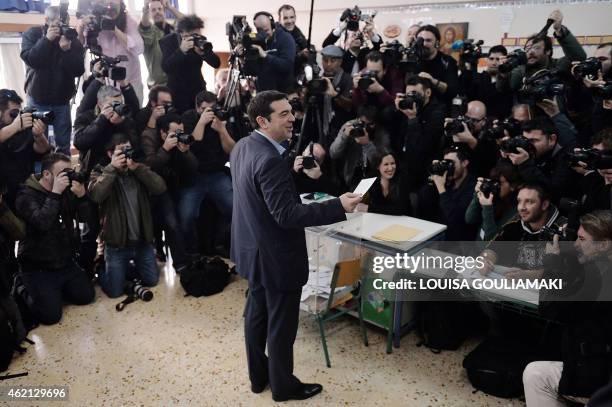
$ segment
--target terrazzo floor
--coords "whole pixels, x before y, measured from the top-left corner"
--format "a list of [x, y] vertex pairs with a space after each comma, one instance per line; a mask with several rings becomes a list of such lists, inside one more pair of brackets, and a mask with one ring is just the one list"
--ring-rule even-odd
[[[150, 303], [138, 301], [129, 305], [121, 312], [115, 311], [116, 299], [110, 300], [98, 289], [95, 303], [85, 307], [65, 306], [63, 320], [55, 326], [42, 326], [29, 333], [36, 345], [29, 345], [27, 353], [17, 356], [9, 368], [10, 373], [29, 371], [29, 376], [0, 382], [2, 386], [64, 385], [69, 387], [69, 402], [19, 402], [11, 405], [73, 406], [274, 406], [269, 389], [257, 395], [250, 392], [244, 347], [242, 314], [247, 283], [237, 278], [219, 295], [201, 298], [185, 297], [177, 276], [168, 266], [162, 272], [159, 285], [153, 289], [155, 297]], [[349, 317], [330, 323], [327, 330], [332, 367], [326, 369], [317, 326], [312, 316], [302, 313], [295, 348], [295, 375], [304, 381], [321, 383], [324, 387], [323, 393], [307, 401], [295, 401], [277, 404], [313, 406], [524, 406], [520, 401], [495, 398], [479, 392], [475, 394], [461, 365], [464, 356], [476, 345], [475, 340], [464, 344], [458, 351], [433, 354], [428, 349], [416, 346], [417, 339], [413, 333], [404, 336], [400, 348], [389, 355], [385, 353], [385, 334], [380, 330], [368, 326], [370, 346], [365, 348], [361, 342], [357, 320]]]

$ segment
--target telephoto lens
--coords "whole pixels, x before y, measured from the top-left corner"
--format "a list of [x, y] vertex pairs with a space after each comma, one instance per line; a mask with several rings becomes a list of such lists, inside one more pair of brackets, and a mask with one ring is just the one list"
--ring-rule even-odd
[[142, 300], [149, 303], [153, 298], [153, 293], [146, 287], [142, 285], [142, 281], [136, 279], [132, 280], [134, 281], [129, 282], [128, 289], [128, 293], [129, 293]]

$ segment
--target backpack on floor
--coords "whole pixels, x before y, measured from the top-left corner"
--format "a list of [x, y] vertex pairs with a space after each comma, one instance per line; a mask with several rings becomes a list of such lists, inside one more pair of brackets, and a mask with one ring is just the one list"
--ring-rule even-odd
[[456, 350], [467, 337], [469, 328], [466, 319], [465, 308], [465, 304], [460, 302], [447, 301], [431, 301], [418, 303], [418, 330], [421, 337], [421, 341], [417, 346], [423, 345], [431, 349], [432, 352], [438, 353], [442, 350]]
[[15, 351], [22, 353], [27, 349], [21, 347], [21, 343], [25, 340], [31, 343], [26, 337], [26, 333], [22, 323], [19, 311], [11, 296], [0, 297], [0, 372], [7, 370], [13, 357]]
[[503, 398], [517, 398], [524, 394], [522, 378], [524, 369], [530, 362], [542, 359], [537, 356], [538, 352], [528, 345], [524, 345], [519, 342], [511, 341], [498, 338], [487, 338], [465, 357], [462, 366], [466, 369], [468, 378], [475, 389], [480, 390], [487, 394]]
[[209, 258], [203, 257], [184, 269], [180, 275], [180, 281], [187, 295], [196, 297], [205, 296], [209, 296], [221, 292], [229, 284], [231, 272], [226, 262], [218, 257]]

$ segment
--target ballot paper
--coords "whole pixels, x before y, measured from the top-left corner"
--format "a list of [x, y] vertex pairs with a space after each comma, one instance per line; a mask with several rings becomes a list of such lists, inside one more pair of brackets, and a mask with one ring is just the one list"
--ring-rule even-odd
[[372, 177], [374, 178], [370, 178], [362, 179], [354, 191], [353, 194], [365, 195], [377, 179], [376, 177]]
[[383, 229], [372, 235], [372, 238], [383, 241], [397, 243], [405, 242], [409, 241], [413, 238], [423, 232], [421, 230], [400, 225], [395, 224], [387, 227]]

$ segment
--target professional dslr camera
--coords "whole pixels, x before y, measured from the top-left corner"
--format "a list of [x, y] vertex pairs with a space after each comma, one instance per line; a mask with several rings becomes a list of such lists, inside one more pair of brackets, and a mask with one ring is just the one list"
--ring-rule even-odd
[[70, 182], [69, 186], [72, 187], [72, 182], [74, 181], [81, 184], [85, 185], [89, 179], [86, 172], [78, 172], [73, 169], [69, 168], [61, 172], [65, 173], [68, 178]]
[[579, 162], [583, 162], [587, 165], [587, 169], [593, 170], [600, 169], [612, 169], [612, 150], [599, 150], [591, 148], [581, 148], [581, 149], [567, 154], [568, 164], [573, 167], [578, 165]]
[[196, 33], [192, 34], [192, 36], [194, 44], [194, 46], [199, 49], [203, 52], [211, 52], [213, 48], [213, 46], [211, 42], [207, 41], [206, 37]]
[[372, 71], [367, 70], [360, 74], [360, 78], [358, 81], [358, 87], [360, 90], [365, 92], [374, 81], [377, 80], [377, 73]]
[[195, 141], [194, 137], [190, 134], [186, 134], [183, 130], [179, 129], [178, 128], [172, 137], [176, 137], [178, 141], [179, 142], [186, 145], [190, 145]]
[[432, 163], [429, 168], [429, 173], [432, 175], [437, 175], [441, 176], [447, 173], [447, 177], [451, 177], [454, 173], [455, 167], [453, 160], [444, 159], [435, 163]]
[[[32, 115], [32, 119], [37, 119], [43, 121], [46, 125], [54, 121], [55, 115], [53, 111], [39, 111], [34, 107], [25, 106], [19, 113], [20, 114], [30, 113]], [[10, 113], [13, 119], [17, 117], [17, 114]]]
[[494, 196], [499, 196], [501, 185], [499, 181], [495, 180], [488, 179], [484, 179], [481, 183], [480, 186], [480, 190], [487, 199], [491, 196], [491, 194]]
[[153, 300], [153, 294], [151, 290], [144, 286], [140, 280], [135, 279], [128, 282], [126, 288], [126, 293], [131, 296], [138, 298], [146, 302]]
[[473, 132], [474, 130], [472, 122], [470, 118], [463, 116], [458, 116], [445, 124], [444, 129], [446, 138], [451, 138], [455, 135], [464, 131], [464, 123], [466, 124], [470, 132]]
[[595, 87], [591, 88], [592, 91], [595, 96], [603, 100], [608, 100], [612, 99], [612, 81], [607, 81], [606, 84], [601, 87]]
[[[102, 77], [109, 78], [114, 81], [120, 81], [126, 79], [126, 68], [118, 66], [117, 65], [122, 62], [128, 61], [128, 57], [125, 55], [119, 55], [115, 57], [110, 57], [102, 54], [102, 53], [92, 49], [92, 54], [98, 58], [92, 59], [90, 66], [95, 77]], [[93, 66], [100, 61], [102, 69], [100, 73], [94, 71]]]
[[322, 95], [326, 92], [328, 88], [328, 84], [326, 80], [320, 76], [320, 67], [315, 63], [307, 63], [304, 67], [304, 74], [300, 76], [300, 79], [298, 79], [298, 83], [306, 88], [307, 97], [314, 96], [318, 96]]
[[593, 79], [597, 78], [599, 71], [602, 70], [602, 65], [600, 60], [595, 57], [587, 58], [587, 59], [576, 64], [572, 69], [572, 73], [576, 76], [582, 78], [586, 78]]
[[130, 114], [130, 110], [128, 106], [122, 103], [117, 101], [113, 101], [111, 104], [112, 107], [114, 112], [120, 116], [124, 117]]
[[212, 108], [214, 115], [221, 121], [227, 121], [230, 117], [229, 112], [221, 106], [219, 105], [214, 105]]
[[348, 8], [344, 10], [340, 18], [341, 22], [347, 21], [347, 30], [352, 31], [359, 31], [359, 21], [368, 21], [372, 19], [376, 16], [377, 12], [375, 11], [370, 15], [362, 13], [358, 6], [353, 7], [355, 8], [350, 9]]
[[508, 117], [502, 121], [496, 123], [492, 120], [488, 120], [485, 126], [481, 132], [481, 137], [485, 139], [492, 140], [497, 140], [501, 139], [505, 137], [507, 132], [509, 137], [515, 137], [522, 134], [522, 127], [521, 123], [512, 117]]
[[398, 103], [399, 109], [403, 110], [408, 109], [412, 109], [415, 104], [416, 106], [417, 113], [422, 109], [424, 104], [424, 100], [423, 96], [419, 93], [415, 91], [410, 91], [403, 96]]
[[75, 40], [78, 38], [78, 34], [76, 30], [68, 25], [63, 23], [59, 25], [60, 33], [60, 35], [64, 36], [66, 39], [71, 40]]
[[529, 153], [530, 157], [535, 157], [535, 148], [529, 139], [528, 139], [523, 136], [518, 136], [503, 141], [500, 145], [500, 149], [502, 152], [514, 154], [519, 154], [518, 148], [522, 148]]
[[506, 62], [498, 66], [499, 72], [507, 74], [511, 72], [515, 68], [519, 66], [527, 64], [527, 56], [524, 50], [518, 49], [507, 55]]
[[534, 104], [543, 100], [544, 99], [551, 99], [558, 95], [563, 94], [565, 90], [565, 86], [557, 73], [552, 71], [543, 69], [537, 72], [530, 77], [525, 79], [523, 87], [518, 92], [518, 97], [519, 101], [529, 104]]
[[349, 136], [353, 138], [357, 138], [361, 137], [365, 135], [367, 124], [360, 120], [357, 120], [352, 122], [352, 128], [349, 133]]
[[124, 146], [121, 152], [125, 157], [127, 159], [134, 159], [135, 151], [132, 146]]

